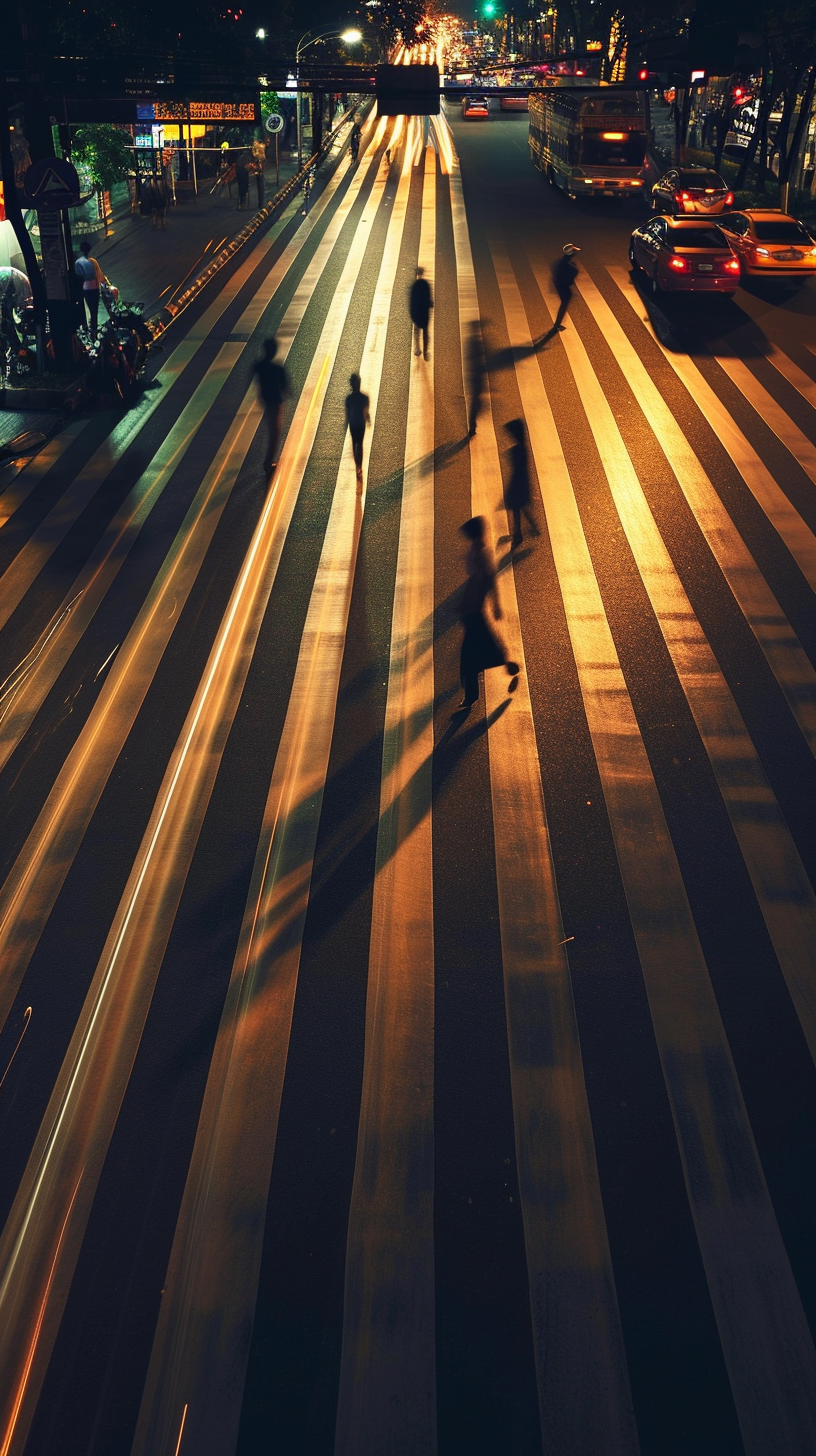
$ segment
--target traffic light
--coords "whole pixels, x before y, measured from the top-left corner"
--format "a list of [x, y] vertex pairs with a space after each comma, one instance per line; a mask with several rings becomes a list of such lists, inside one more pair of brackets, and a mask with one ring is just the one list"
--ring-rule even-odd
[[649, 77], [649, 72], [647, 67], [641, 67], [638, 72], [638, 80], [642, 82], [647, 81]]
[[745, 105], [753, 99], [752, 93], [749, 87], [737, 83], [732, 89], [732, 98], [734, 106], [740, 106]]
[[488, 20], [495, 18], [496, 10], [496, 5], [493, 0], [485, 0], [481, 7], [483, 17]]

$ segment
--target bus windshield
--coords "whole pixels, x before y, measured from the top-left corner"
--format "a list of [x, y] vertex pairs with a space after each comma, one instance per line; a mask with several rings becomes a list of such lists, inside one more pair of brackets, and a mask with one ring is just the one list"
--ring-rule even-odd
[[640, 167], [644, 162], [646, 149], [646, 137], [644, 133], [628, 132], [621, 138], [607, 138], [601, 133], [584, 131], [579, 155], [581, 163], [595, 167], [618, 166]]

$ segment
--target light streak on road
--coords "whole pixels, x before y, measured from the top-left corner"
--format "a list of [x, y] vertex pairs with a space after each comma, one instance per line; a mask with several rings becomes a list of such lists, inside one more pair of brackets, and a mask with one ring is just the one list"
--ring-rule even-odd
[[[23, 1178], [0, 1247], [7, 1271], [0, 1302], [0, 1367], [10, 1386], [19, 1383], [21, 1352], [29, 1347], [31, 1311], [42, 1301], [43, 1270], [58, 1258], [61, 1278], [48, 1300], [48, 1339], [38, 1335], [36, 1355], [24, 1376], [32, 1395], [25, 1409], [32, 1410], [59, 1324], [105, 1154], [133, 1064], [155, 984], [228, 733], [237, 708], [274, 580], [303, 474], [314, 440], [330, 371], [364, 257], [364, 249], [352, 244], [270, 489], [202, 679], [173, 755]], [[210, 490], [221, 484], [220, 509], [205, 510], [208, 544], [262, 416], [252, 386], [205, 482]], [[77, 1169], [82, 1173], [82, 1197], [56, 1242], [55, 1220], [62, 1217], [63, 1193]], [[368, 237], [388, 179], [379, 173], [357, 228], [360, 236]], [[120, 653], [102, 694], [127, 673], [127, 651]], [[26, 879], [18, 881], [12, 907], [25, 908]], [[158, 595], [172, 588], [172, 574], [164, 571], [155, 585]], [[204, 543], [204, 532], [190, 533], [189, 526], [178, 534], [186, 549], [192, 538]]]
[[[290, 704], [276, 758], [240, 938], [209, 1076], [173, 1247], [133, 1451], [134, 1456], [159, 1456], [167, 1450], [180, 1400], [195, 1392], [193, 1437], [200, 1450], [208, 1441], [222, 1453], [233, 1449], [248, 1351], [243, 1335], [254, 1309], [266, 1203], [299, 961], [300, 940], [332, 733], [365, 493], [358, 498], [348, 445], [342, 457], [329, 521], [302, 638]], [[374, 429], [389, 314], [409, 198], [411, 174], [406, 155], [389, 225], [360, 368], [370, 399]], [[214, 1345], [210, 1310], [219, 1307], [219, 1335]], [[371, 223], [361, 221], [360, 238]]]

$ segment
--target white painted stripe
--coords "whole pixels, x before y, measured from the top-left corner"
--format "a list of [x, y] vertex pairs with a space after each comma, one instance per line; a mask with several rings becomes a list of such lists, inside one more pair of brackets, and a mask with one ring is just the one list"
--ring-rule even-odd
[[[545, 808], [512, 564], [500, 576], [503, 633], [510, 655], [521, 667], [518, 685], [507, 712], [507, 676], [497, 672], [484, 673], [496, 870], [519, 1187], [524, 1225], [543, 1447], [544, 1451], [592, 1452], [594, 1456], [632, 1456], [639, 1448], [598, 1175], [570, 977]], [[495, 504], [501, 473], [492, 409], [483, 409], [471, 447], [472, 511], [490, 519], [494, 537], [507, 531], [506, 513]], [[458, 164], [450, 177], [459, 297], [460, 341], [466, 358], [469, 323], [479, 318], [479, 304]]]
[[[703, 535], [761, 649], [812, 752], [816, 755], [816, 672], [690, 444], [643, 363], [603, 296], [584, 271], [578, 281], [578, 288], [632, 390], [683, 493]], [[539, 272], [540, 289], [545, 276]]]
[[807, 401], [810, 405], [816, 408], [816, 381], [782, 351], [770, 342], [766, 347], [765, 354], [768, 360], [777, 370]]
[[[185, 1406], [194, 1449], [223, 1456], [235, 1447], [263, 1241], [265, 1213], [298, 973], [301, 940], [331, 742], [364, 499], [357, 495], [354, 467], [349, 450], [344, 452], [304, 631], [289, 706], [270, 787], [243, 924], [207, 1084], [171, 1256], [135, 1440], [133, 1456], [169, 1452]], [[405, 159], [388, 231], [360, 366], [375, 423], [391, 300], [410, 190], [410, 170]], [[212, 1324], [213, 1307], [219, 1309], [217, 1331]]]
[[[20, 1442], [25, 1438], [62, 1314], [104, 1158], [136, 1052], [155, 983], [228, 732], [237, 707], [274, 579], [305, 466], [312, 448], [329, 372], [366, 251], [351, 247], [280, 464], [194, 700], [173, 755], [22, 1180], [0, 1246], [0, 1267], [6, 1270], [0, 1289], [0, 1390], [8, 1393], [5, 1420], [13, 1407]], [[53, 811], [61, 835], [42, 835], [41, 815], [32, 837], [40, 864], [26, 846], [13, 871], [11, 904], [5, 891], [3, 930], [8, 939], [16, 933], [29, 954], [77, 847], [76, 817], [86, 819], [112, 763], [87, 762], [93, 734], [85, 731], [69, 757], [54, 792], [62, 791]], [[232, 488], [261, 413], [251, 389], [245, 398], [238, 427], [219, 456], [219, 470]], [[363, 238], [384, 192], [385, 177], [377, 180], [359, 226]], [[108, 678], [119, 681], [128, 655], [123, 647]], [[93, 722], [104, 761], [105, 713]], [[35, 914], [26, 894], [39, 867]], [[71, 795], [75, 780], [85, 778], [80, 795]], [[131, 636], [137, 653], [140, 621]]]
[[628, 271], [617, 265], [609, 268], [608, 272], [637, 316], [644, 324], [726, 451], [748, 487], [787, 547], [812, 589], [816, 591], [816, 538], [703, 376], [689, 357], [664, 348], [652, 327], [648, 316], [644, 316], [644, 302], [632, 284]]
[[[571, 329], [561, 338], [596, 444], [619, 517], [720, 789], [776, 955], [814, 1060], [816, 1056], [816, 896], [742, 718], [659, 533], [611, 409], [576, 330]], [[547, 276], [536, 266], [535, 278], [553, 313], [558, 299]]]
[[717, 353], [711, 348], [710, 353], [727, 376], [757, 412], [762, 420], [777, 436], [812, 481], [816, 482], [816, 446], [794, 422], [774, 397], [760, 382], [748, 366], [741, 360]]
[[29, 497], [48, 472], [84, 430], [89, 422], [90, 416], [73, 420], [54, 438], [47, 442], [36, 456], [16, 465], [5, 465], [0, 476], [0, 529], [9, 520]]
[[494, 258], [525, 416], [528, 424], [580, 684], [645, 983], [684, 1170], [686, 1186], [747, 1456], [764, 1456], [775, 1449], [804, 1456], [816, 1446], [816, 1357], [768, 1193], [736, 1074], [659, 797], [605, 613], [553, 414], [544, 388], [521, 296], [507, 259]]
[[[413, 1456], [435, 1456], [436, 1416], [433, 1225], [433, 1073], [434, 973], [431, 811], [433, 738], [434, 490], [434, 397], [430, 363], [412, 356], [398, 554], [392, 627], [368, 979], [364, 1067], [355, 1172], [349, 1213], [342, 1346], [335, 1447], [336, 1456], [360, 1456], [360, 1452], [411, 1452]], [[419, 260], [433, 283], [436, 242], [436, 153], [426, 148]], [[406, 145], [410, 152], [419, 126], [415, 117]]]
[[[145, 470], [136, 481], [90, 557], [28, 655], [33, 664], [10, 701], [0, 702], [0, 768], [8, 760], [67, 662], [137, 540], [140, 531], [167, 484], [192, 445], [200, 427], [245, 352], [236, 353], [235, 340], [250, 339], [263, 314], [301, 249], [302, 241], [291, 244], [262, 281], [206, 375]], [[323, 272], [328, 265], [340, 233], [357, 198], [366, 172], [360, 167], [331, 220], [283, 316], [278, 333], [278, 361], [285, 362]], [[17, 559], [10, 573], [18, 598], [34, 581], [43, 561], [41, 547], [44, 540], [49, 554], [52, 546], [47, 520]], [[104, 478], [114, 464], [107, 443], [97, 452], [86, 471], [97, 461]], [[59, 530], [67, 530], [72, 522], [70, 515], [61, 520], [62, 501], [52, 514], [60, 517]], [[4, 578], [4, 605], [14, 596]]]

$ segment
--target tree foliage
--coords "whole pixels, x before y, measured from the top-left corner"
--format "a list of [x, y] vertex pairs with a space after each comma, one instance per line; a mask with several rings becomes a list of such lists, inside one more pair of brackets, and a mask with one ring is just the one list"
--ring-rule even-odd
[[110, 190], [114, 183], [125, 177], [133, 165], [129, 140], [122, 131], [106, 123], [87, 123], [77, 129], [72, 146], [72, 159], [87, 172], [95, 186], [103, 191]]

